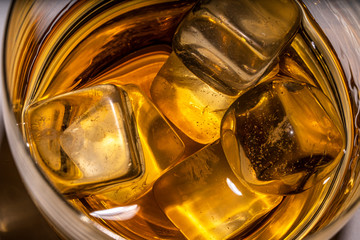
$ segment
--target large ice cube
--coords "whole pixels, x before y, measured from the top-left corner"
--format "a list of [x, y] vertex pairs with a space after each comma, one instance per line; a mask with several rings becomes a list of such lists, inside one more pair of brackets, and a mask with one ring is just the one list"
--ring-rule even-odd
[[164, 170], [177, 162], [184, 151], [183, 143], [161, 115], [144, 94], [135, 86], [125, 86], [121, 89], [111, 85], [100, 85], [64, 94], [35, 104], [28, 108], [25, 115], [26, 131], [32, 153], [36, 160], [62, 193], [83, 195], [92, 192], [94, 188], [107, 186], [113, 184], [120, 184], [118, 192], [122, 201], [136, 198], [147, 191]]
[[139, 148], [138, 138], [130, 130], [134, 123], [131, 118], [132, 108], [128, 106], [129, 99], [124, 91], [111, 85], [103, 85], [75, 91], [33, 104], [27, 109], [25, 114], [26, 134], [30, 144], [30, 148], [36, 160], [62, 192], [68, 192], [78, 188], [83, 188], [112, 181], [124, 181], [135, 178], [142, 173], [141, 155], [136, 153], [143, 151]]
[[189, 157], [185, 160], [162, 176], [154, 185], [154, 191], [155, 197], [159, 205], [168, 217], [188, 239], [227, 239], [231, 237], [239, 236], [252, 227], [258, 221], [264, 217], [275, 207], [281, 202], [282, 197], [276, 196], [268, 196], [254, 192], [243, 185], [240, 182], [232, 172], [227, 162], [219, 141], [217, 141]]
[[201, 79], [214, 88], [226, 94], [235, 95], [241, 90], [253, 84], [259, 79], [282, 49], [287, 45], [298, 29], [300, 21], [300, 10], [296, 2], [292, 0], [275, 1], [261, 0], [207, 0], [199, 3], [180, 25], [174, 38], [173, 45], [174, 50], [186, 66]]
[[247, 91], [234, 102], [225, 115], [222, 124], [222, 144], [228, 161], [231, 167], [240, 180], [244, 181], [254, 189], [265, 193], [278, 194], [287, 194], [300, 192], [309, 188], [327, 176], [339, 162], [344, 152], [345, 140], [344, 130], [338, 113], [328, 98], [318, 89], [305, 83], [296, 82], [288, 78], [275, 78], [273, 81], [261, 84]]

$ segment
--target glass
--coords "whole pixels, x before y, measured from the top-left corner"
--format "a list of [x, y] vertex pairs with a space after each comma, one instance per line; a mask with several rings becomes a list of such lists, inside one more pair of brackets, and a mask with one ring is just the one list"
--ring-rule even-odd
[[[206, 5], [212, 1], [204, 1], [204, 5], [195, 5], [197, 1], [139, 0], [115, 2], [109, 1], [34, 1], [13, 1], [7, 28], [3, 56], [4, 60], [3, 105], [6, 131], [17, 166], [32, 197], [46, 217], [62, 237], [73, 239], [169, 238], [174, 239], [212, 236], [218, 238], [239, 236], [254, 239], [303, 238], [330, 237], [348, 220], [359, 204], [357, 118], [358, 114], [359, 44], [359, 18], [360, 4], [356, 1], [300, 1], [301, 26], [291, 38], [268, 52], [264, 51], [265, 61], [256, 58], [256, 44], [247, 48], [235, 41], [232, 33], [214, 18], [204, 21], [210, 11], [218, 12], [216, 17], [229, 9], [226, 4], [214, 9]], [[226, 80], [234, 75], [255, 77], [260, 84], [273, 79], [275, 75], [289, 76], [319, 89], [333, 105], [339, 118], [334, 124], [343, 126], [345, 133], [345, 152], [331, 173], [303, 192], [284, 196], [282, 192], [270, 196], [250, 190], [237, 174], [236, 160], [232, 170], [226, 163], [229, 150], [218, 142], [221, 121], [227, 109], [245, 91], [243, 87]], [[77, 145], [72, 141], [82, 134], [94, 135], [93, 127], [99, 129], [102, 125], [90, 125], [89, 130], [78, 132], [81, 128], [104, 116], [104, 131], [111, 131], [111, 137], [130, 144], [128, 154], [140, 152], [139, 156], [132, 156], [131, 161], [100, 170], [111, 172], [110, 177], [98, 181], [98, 172], [88, 171], [82, 179], [85, 167], [62, 176], [57, 170], [66, 165], [64, 156], [81, 160], [85, 156], [71, 151]], [[193, 27], [198, 31], [211, 23], [216, 32], [215, 37], [203, 33], [202, 37], [220, 39], [237, 49], [242, 49], [255, 59], [254, 69], [244, 68], [226, 72], [217, 71], [217, 62], [221, 68], [234, 62], [211, 61], [206, 69], [195, 61], [213, 58], [204, 50], [194, 57], [186, 54], [196, 50], [193, 46], [200, 43], [187, 35]], [[202, 138], [181, 129], [188, 124], [177, 123], [170, 117], [180, 109], [192, 122], [196, 122], [197, 113], [192, 114], [191, 108], [206, 116], [203, 125], [212, 124], [219, 129]], [[91, 88], [97, 98], [104, 93], [109, 100], [104, 106], [90, 99], [87, 104], [97, 110], [81, 110], [84, 102], [75, 100], [84, 92], [88, 97]], [[60, 136], [52, 134], [42, 125], [29, 128], [27, 124], [34, 118], [45, 119], [50, 116], [49, 126], [55, 122]], [[112, 89], [123, 88], [120, 101], [104, 90], [95, 90], [99, 84], [105, 84]], [[247, 209], [230, 209], [226, 206], [241, 203], [251, 206], [251, 216], [244, 217]], [[89, 153], [86, 158], [99, 155], [95, 140], [86, 144]], [[244, 36], [259, 40], [257, 33], [247, 31], [248, 24], [234, 28], [243, 30]], [[123, 122], [127, 115], [134, 116], [125, 121], [120, 134], [107, 126]], [[61, 148], [49, 138], [41, 138], [46, 133], [61, 139]], [[191, 183], [175, 177], [182, 172], [190, 173]], [[141, 185], [140, 195], [129, 190], [135, 184]], [[49, 103], [57, 106], [51, 115], [44, 106]], [[167, 109], [161, 105], [168, 101], [180, 106]], [[115, 168], [123, 168], [124, 164], [129, 166], [129, 171], [119, 173]], [[34, 148], [34, 142], [43, 147], [44, 140], [50, 148]], [[213, 106], [214, 99], [221, 101], [211, 111], [206, 106]], [[212, 220], [208, 210], [218, 206], [212, 214], [218, 216]], [[190, 201], [174, 198], [172, 192], [177, 196], [189, 197]], [[221, 195], [227, 196], [225, 207], [221, 205]], [[198, 204], [205, 213], [192, 216], [198, 209]], [[232, 144], [234, 140], [230, 136], [221, 141]], [[50, 160], [40, 161], [37, 155], [48, 156]], [[54, 154], [61, 156], [58, 161], [51, 162]], [[231, 126], [233, 119], [224, 123], [223, 128]], [[215, 154], [213, 161], [207, 162], [206, 157]], [[227, 57], [232, 60], [236, 54], [230, 51]], [[118, 103], [120, 107], [113, 111], [112, 103]], [[163, 141], [157, 142], [160, 136], [169, 136]], [[185, 209], [191, 213], [179, 218]], [[214, 196], [212, 187], [221, 190]], [[212, 48], [223, 51], [224, 45]], [[180, 23], [183, 30], [175, 33]], [[231, 219], [226, 226], [224, 218]], [[241, 66], [251, 65], [251, 60]], [[175, 94], [186, 97], [174, 98]], [[213, 225], [217, 220], [223, 224]], [[237, 1], [226, 1], [236, 5]]]

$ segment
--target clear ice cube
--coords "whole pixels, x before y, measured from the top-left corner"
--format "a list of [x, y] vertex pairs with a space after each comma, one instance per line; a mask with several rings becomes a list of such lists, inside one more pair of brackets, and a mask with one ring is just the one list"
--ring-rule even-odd
[[233, 173], [227, 162], [219, 140], [189, 157], [166, 173], [155, 183], [154, 188], [155, 198], [162, 209], [167, 216], [179, 229], [187, 239], [227, 239], [233, 237], [238, 237], [264, 217], [281, 202], [282, 197], [278, 196], [269, 196], [259, 193], [254, 192], [243, 185]]
[[27, 108], [25, 116], [26, 134], [29, 141], [32, 153], [39, 164], [62, 192], [67, 193], [80, 188], [94, 187], [93, 185], [104, 184], [115, 181], [124, 181], [138, 177], [142, 173], [141, 154], [136, 154], [142, 151], [137, 137], [130, 129], [134, 123], [131, 118], [132, 108], [127, 104], [129, 101], [126, 92], [111, 85], [101, 85], [60, 95], [50, 99], [36, 103]]
[[174, 37], [173, 46], [174, 50], [186, 66], [196, 75], [212, 87], [228, 95], [235, 95], [241, 90], [256, 83], [280, 52], [290, 41], [298, 29], [300, 21], [300, 10], [296, 2], [292, 0], [275, 1], [261, 0], [210, 0], [208, 1], [201, 1], [185, 19], [181, 24]]
[[319, 89], [305, 83], [294, 82], [291, 78], [275, 78], [270, 82], [263, 83], [247, 91], [234, 102], [225, 115], [222, 124], [221, 141], [229, 164], [240, 180], [247, 183], [253, 189], [265, 193], [282, 195], [301, 192], [313, 186], [318, 182], [328, 176], [339, 162], [344, 152], [345, 140], [344, 129], [339, 115], [332, 103]]
[[137, 198], [151, 188], [152, 183], [168, 168], [177, 163], [184, 151], [184, 144], [167, 122], [150, 101], [136, 86], [128, 85], [121, 88], [111, 85], [99, 85], [61, 95], [32, 105], [26, 110], [25, 119], [27, 136], [33, 156], [62, 193], [82, 196], [91, 193], [96, 187], [100, 191], [116, 188], [116, 191], [109, 190], [111, 194], [116, 196], [117, 201], [123, 203]]

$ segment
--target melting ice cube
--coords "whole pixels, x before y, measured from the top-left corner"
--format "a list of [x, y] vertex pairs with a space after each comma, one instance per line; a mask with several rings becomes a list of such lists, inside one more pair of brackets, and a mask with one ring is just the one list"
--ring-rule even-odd
[[174, 49], [184, 64], [197, 76], [211, 86], [221, 92], [231, 95], [236, 95], [240, 90], [252, 85], [259, 79], [282, 49], [287, 45], [298, 29], [300, 21], [300, 10], [296, 2], [291, 0], [279, 1], [257, 0], [211, 0], [200, 2], [181, 24], [174, 39], [173, 44]]
[[234, 102], [225, 115], [222, 124], [222, 131], [221, 140], [227, 159], [235, 174], [253, 188], [262, 192], [274, 194], [288, 194], [304, 191], [326, 177], [336, 166], [344, 152], [345, 136], [339, 115], [329, 99], [318, 89], [308, 84], [296, 82], [287, 78], [276, 78], [270, 82], [263, 83], [247, 91]]
[[228, 239], [234, 237], [239, 237], [250, 228], [259, 220], [265, 216], [281, 202], [282, 197], [276, 196], [269, 196], [259, 193], [254, 192], [242, 184], [233, 173], [227, 162], [219, 141], [216, 142], [195, 153], [166, 173], [155, 183], [154, 188], [155, 197], [159, 205], [167, 216], [180, 230], [188, 239]]
[[131, 118], [132, 109], [128, 104], [129, 100], [125, 91], [111, 85], [102, 85], [72, 92], [33, 104], [26, 111], [25, 120], [27, 128], [26, 133], [29, 140], [32, 152], [36, 160], [58, 187], [64, 192], [73, 191], [78, 188], [86, 188], [94, 185], [105, 184], [110, 181], [124, 181], [138, 177], [142, 173], [142, 169], [141, 148], [136, 135], [129, 129], [135, 124]]

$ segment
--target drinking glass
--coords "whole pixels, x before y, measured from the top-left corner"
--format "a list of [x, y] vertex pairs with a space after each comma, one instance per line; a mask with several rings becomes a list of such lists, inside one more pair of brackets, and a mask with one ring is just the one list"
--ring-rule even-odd
[[[88, 81], [96, 80], [103, 73], [130, 58], [131, 54], [142, 49], [158, 45], [165, 45], [170, 53], [174, 33], [180, 23], [196, 3], [196, 0], [140, 0], [118, 1], [85, 1], [77, 0], [51, 1], [31, 0], [27, 1], [15, 0], [12, 4], [6, 30], [2, 55], [3, 60], [2, 103], [5, 128], [15, 162], [28, 191], [38, 208], [61, 237], [65, 239], [119, 239], [136, 237], [136, 232], [132, 237], [116, 233], [77, 208], [57, 189], [43, 170], [32, 157], [27, 140], [23, 133], [26, 127], [23, 118], [26, 108], [35, 102], [81, 88]], [[359, 125], [360, 45], [360, 2], [355, 0], [304, 0], [296, 2], [301, 8], [303, 15], [301, 26], [305, 33], [313, 55], [330, 75], [331, 79], [324, 86], [330, 93], [340, 112], [346, 135], [346, 150], [340, 164], [335, 169], [319, 196], [309, 197], [313, 203], [308, 213], [302, 213], [302, 217], [287, 226], [282, 222], [284, 230], [279, 238], [298, 239], [323, 239], [332, 237], [352, 216], [360, 204], [359, 177]], [[247, 239], [277, 238], [276, 231], [271, 228], [283, 220], [280, 213], [287, 211], [281, 206], [270, 220], [261, 223]]]

